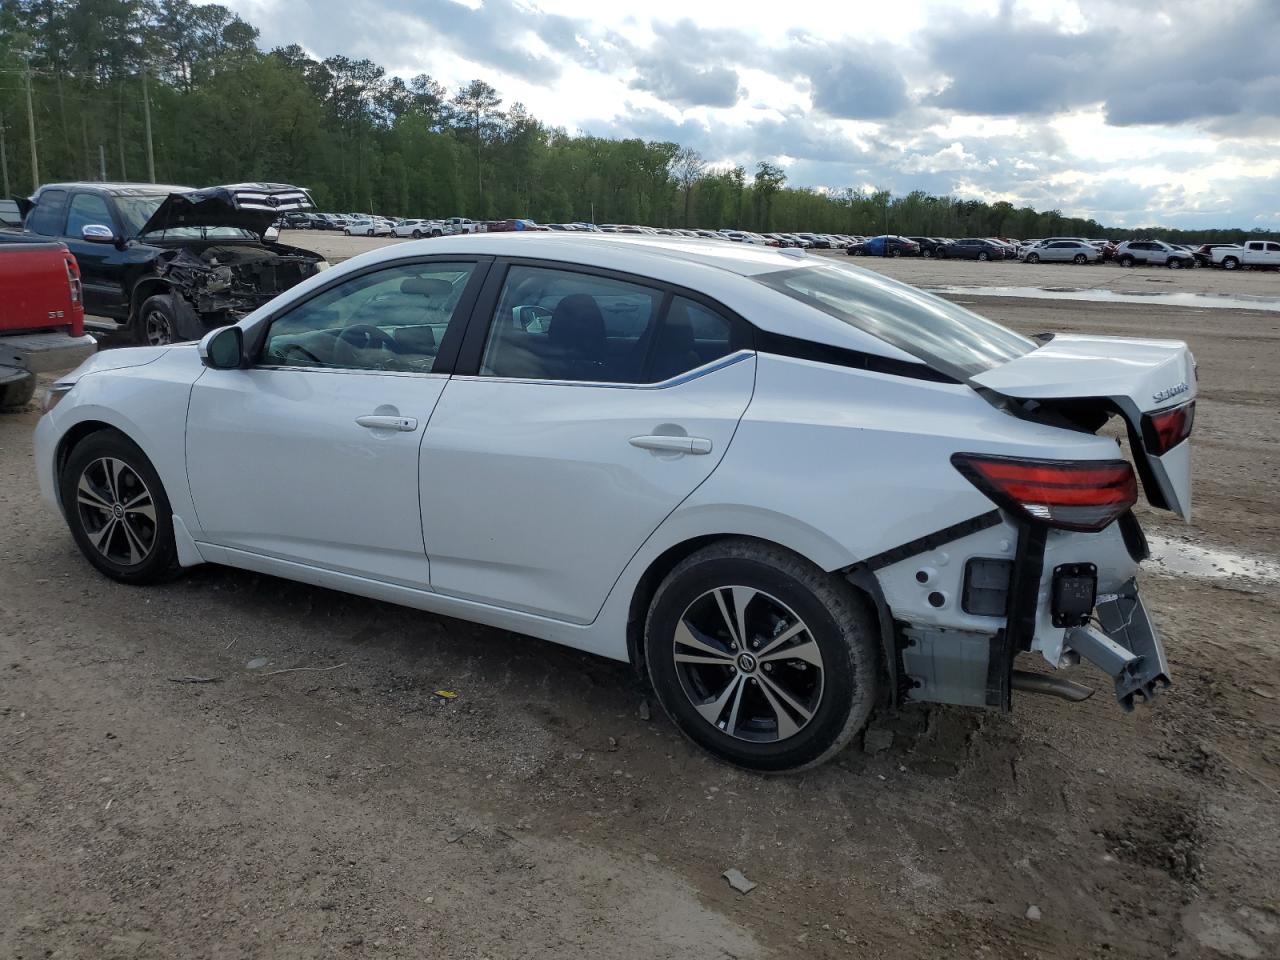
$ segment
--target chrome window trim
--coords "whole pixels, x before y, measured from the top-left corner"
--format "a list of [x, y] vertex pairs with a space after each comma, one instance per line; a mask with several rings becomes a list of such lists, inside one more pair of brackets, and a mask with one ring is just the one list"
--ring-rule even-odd
[[452, 379], [470, 381], [501, 383], [509, 383], [639, 390], [657, 390], [679, 385], [731, 366], [743, 360], [756, 356], [756, 351], [744, 348], [666, 380], [654, 383], [625, 383], [602, 381], [554, 380], [550, 379], [497, 377], [478, 374], [454, 375]]
[[450, 374], [442, 372], [425, 372], [384, 370], [369, 368], [335, 367], [320, 367], [293, 365], [275, 365], [255, 364], [245, 369], [248, 371], [263, 370], [366, 375], [373, 375], [420, 378], [448, 378]]

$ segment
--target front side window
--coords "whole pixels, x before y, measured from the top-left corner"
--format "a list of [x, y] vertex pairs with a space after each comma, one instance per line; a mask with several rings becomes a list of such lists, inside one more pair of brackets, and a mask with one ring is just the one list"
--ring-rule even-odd
[[464, 322], [458, 307], [476, 265], [468, 262], [403, 264], [354, 277], [314, 297], [272, 321], [259, 359], [263, 365], [433, 373], [441, 342], [451, 323]]
[[757, 275], [753, 280], [847, 323], [913, 355], [940, 372], [961, 381], [1033, 351], [1035, 342], [949, 301], [873, 272], [825, 262], [797, 268]]
[[26, 226], [29, 231], [45, 236], [61, 236], [66, 212], [66, 190], [45, 190], [40, 194], [36, 205], [27, 218]]
[[83, 227], [90, 225], [103, 225], [114, 230], [113, 220], [104, 197], [98, 194], [80, 193], [74, 195], [70, 205], [66, 233], [70, 237], [80, 237]]

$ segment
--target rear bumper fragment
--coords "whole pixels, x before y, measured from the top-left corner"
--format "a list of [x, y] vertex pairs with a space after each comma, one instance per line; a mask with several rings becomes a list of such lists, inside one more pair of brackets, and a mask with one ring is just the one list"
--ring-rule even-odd
[[1136, 582], [1131, 579], [1116, 594], [1100, 597], [1096, 607], [1096, 614], [1101, 630], [1086, 625], [1072, 628], [1066, 635], [1065, 644], [1114, 678], [1117, 700], [1126, 711], [1132, 710], [1136, 697], [1145, 702], [1152, 700], [1161, 690], [1170, 686], [1169, 668], [1163, 645], [1139, 595]]

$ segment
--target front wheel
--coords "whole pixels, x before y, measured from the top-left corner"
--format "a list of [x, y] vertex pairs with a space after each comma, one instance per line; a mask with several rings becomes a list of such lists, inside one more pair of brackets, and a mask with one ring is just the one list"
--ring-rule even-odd
[[1134, 266], [1134, 258], [1130, 256], [1121, 256], [1118, 261], [1119, 265], [1123, 268], [1130, 268]]
[[892, 257], [897, 258], [902, 256], [902, 250], [898, 248], [892, 248], [889, 255]]
[[648, 672], [659, 702], [683, 734], [718, 758], [742, 767], [767, 772], [791, 771], [817, 765], [838, 753], [863, 726], [878, 696], [880, 678], [878, 649], [872, 615], [856, 589], [781, 547], [744, 540], [728, 540], [706, 547], [679, 563], [656, 592], [646, 620], [645, 649]]
[[1078, 265], [1085, 265], [1088, 261], [1088, 257], [1084, 254], [1077, 254], [1073, 259], [1074, 263]]
[[1025, 257], [1025, 262], [1031, 264], [1038, 264], [1040, 260], [1039, 254], [1031, 253]]
[[172, 512], [159, 476], [142, 450], [124, 435], [111, 429], [91, 434], [75, 446], [68, 457], [59, 478], [61, 502], [73, 537], [87, 560], [108, 577], [127, 584], [149, 584], [171, 579], [179, 570], [172, 520]]
[[1183, 265], [1181, 259], [1175, 258], [1170, 258], [1167, 262], [1168, 269], [1181, 269]]
[[422, 230], [414, 229], [411, 236], [415, 239], [421, 239], [423, 235], [421, 231]]
[[1222, 262], [1223, 269], [1228, 270], [1237, 270], [1240, 264], [1238, 259], [1234, 257], [1227, 257]]
[[928, 249], [923, 249], [920, 255], [925, 258], [931, 258], [934, 256], [933, 251]]
[[981, 251], [976, 258], [980, 261], [990, 261], [990, 254], [985, 251]]
[[177, 313], [172, 294], [163, 294], [149, 297], [141, 304], [136, 322], [135, 339], [140, 345], [151, 346], [166, 346], [179, 341], [178, 330]]

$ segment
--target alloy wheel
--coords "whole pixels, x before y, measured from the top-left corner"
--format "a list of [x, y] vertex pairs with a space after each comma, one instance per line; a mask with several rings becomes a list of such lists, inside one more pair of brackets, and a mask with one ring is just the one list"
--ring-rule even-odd
[[175, 338], [172, 324], [170, 318], [162, 311], [158, 309], [151, 309], [144, 318], [146, 343], [151, 346], [165, 346], [174, 342]]
[[81, 473], [76, 487], [76, 505], [84, 532], [91, 546], [108, 561], [124, 566], [135, 566], [145, 560], [155, 547], [158, 529], [154, 498], [139, 473], [123, 460], [111, 456], [92, 460]]
[[788, 606], [765, 592], [747, 586], [725, 586], [706, 592], [689, 604], [678, 622], [673, 641], [673, 653], [679, 684], [692, 705], [708, 724], [737, 739], [762, 743], [785, 741], [799, 733], [817, 713], [823, 694], [825, 673], [822, 652], [806, 624]]

